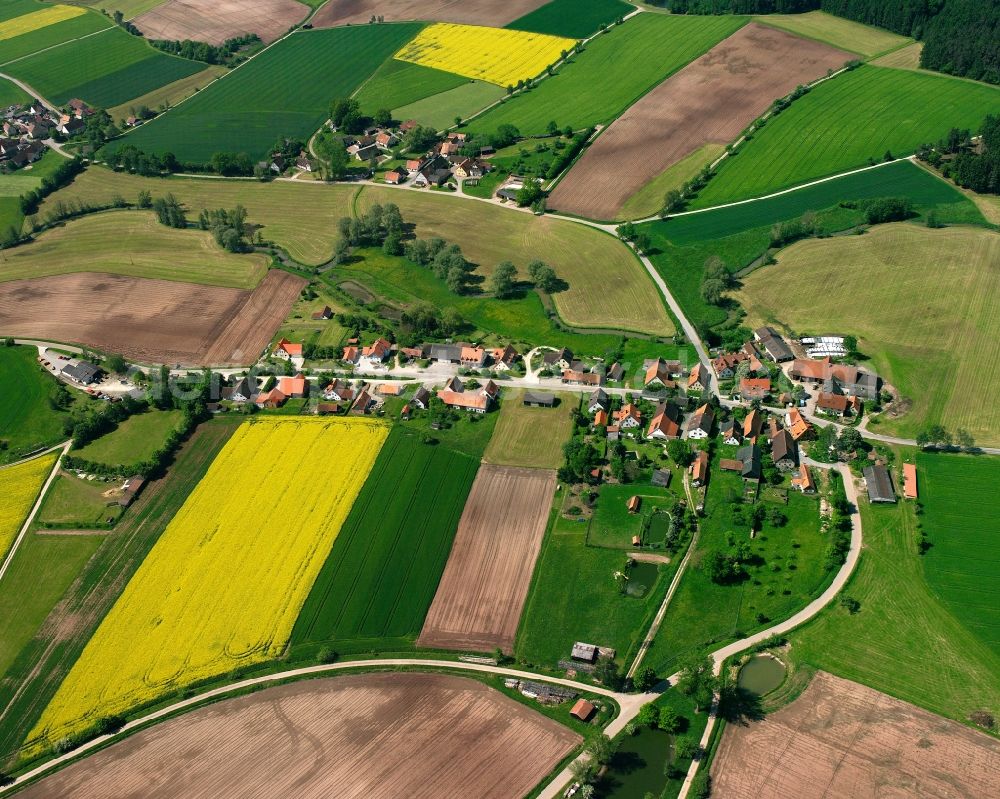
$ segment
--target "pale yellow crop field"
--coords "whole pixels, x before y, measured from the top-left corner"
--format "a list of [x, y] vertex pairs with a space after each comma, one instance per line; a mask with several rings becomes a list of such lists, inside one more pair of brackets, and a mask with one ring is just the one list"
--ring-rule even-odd
[[80, 7], [63, 5], [57, 5], [19, 16], [0, 23], [0, 40], [5, 40], [43, 28], [87, 13], [85, 9]]
[[388, 426], [375, 420], [288, 417], [247, 422], [236, 431], [169, 525], [85, 648], [27, 740], [27, 749], [34, 752], [93, 726], [99, 719], [119, 714], [193, 684], [282, 654], [295, 620], [388, 433]]
[[577, 44], [574, 40], [550, 35], [521, 31], [451, 23], [436, 23], [426, 27], [412, 40], [394, 55], [396, 59], [410, 62], [503, 86], [514, 85], [519, 81], [537, 77], [550, 65], [560, 60], [562, 51], [570, 51]]
[[57, 457], [56, 452], [21, 463], [0, 469], [0, 529], [0, 563], [6, 555], [33, 505], [46, 478], [51, 471]]

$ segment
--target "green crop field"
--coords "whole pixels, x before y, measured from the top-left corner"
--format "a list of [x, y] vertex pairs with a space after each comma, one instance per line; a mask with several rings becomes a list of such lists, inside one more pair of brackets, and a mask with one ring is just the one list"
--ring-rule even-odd
[[584, 39], [597, 31], [601, 26], [610, 24], [633, 11], [633, 7], [619, 0], [551, 0], [534, 11], [510, 23], [506, 27], [512, 29], [529, 31], [577, 39]]
[[[778, 265], [759, 269], [746, 278], [737, 298], [747, 310], [750, 325], [773, 321], [794, 331], [835, 331], [858, 336], [862, 350], [871, 357], [871, 365], [905, 397], [910, 409], [898, 419], [886, 418], [870, 429], [912, 438], [926, 425], [941, 423], [952, 431], [964, 427], [982, 444], [1000, 444], [1000, 406], [982, 400], [1000, 391], [998, 371], [982, 367], [983, 343], [1000, 338], [1000, 291], [1000, 234], [981, 228], [957, 227], [936, 230], [903, 223], [875, 227], [865, 235], [797, 242], [778, 256]], [[787, 291], [783, 275], [804, 285], [824, 286], [821, 293]]]
[[672, 218], [647, 224], [643, 229], [649, 233], [657, 248], [651, 259], [690, 319], [697, 323], [718, 324], [726, 319], [726, 309], [706, 304], [699, 293], [705, 260], [712, 255], [720, 256], [732, 272], [742, 269], [766, 252], [770, 244], [771, 225], [776, 222], [797, 219], [809, 211], [815, 212], [819, 228], [827, 233], [848, 229], [864, 222], [862, 211], [838, 206], [840, 202], [887, 196], [905, 196], [913, 202], [916, 210], [924, 216], [933, 209], [940, 222], [982, 224], [983, 217], [973, 204], [952, 186], [908, 161], [901, 161], [819, 183], [767, 199]]
[[794, 659], [911, 702], [938, 714], [964, 721], [973, 710], [983, 709], [1000, 716], [1000, 657], [968, 628], [938, 599], [925, 578], [925, 566], [917, 552], [918, 531], [914, 505], [906, 501], [894, 506], [874, 507], [864, 501], [860, 507], [865, 541], [857, 569], [843, 592], [859, 601], [861, 610], [853, 614], [834, 602], [812, 621], [792, 634], [789, 655]]
[[659, 213], [663, 207], [665, 194], [672, 189], [680, 190], [685, 183], [695, 177], [706, 165], [714, 162], [726, 150], [723, 145], [710, 143], [702, 146], [669, 167], [631, 196], [622, 207], [618, 215], [620, 220], [633, 220], [651, 217]]
[[[647, 663], [662, 674], [671, 674], [686, 655], [705, 652], [722, 643], [737, 639], [792, 615], [821, 592], [832, 575], [823, 567], [828, 538], [820, 531], [819, 499], [790, 490], [787, 506], [758, 500], [767, 509], [778, 508], [787, 518], [787, 524], [775, 527], [768, 519], [755, 538], [750, 540], [746, 524], [732, 518], [742, 492], [742, 480], [732, 472], [723, 472], [713, 463], [706, 503], [705, 516], [699, 520], [701, 531], [698, 544], [647, 657]], [[758, 560], [747, 567], [749, 577], [733, 584], [721, 585], [710, 580], [700, 565], [707, 552], [728, 547], [726, 537], [730, 532], [749, 544]]]
[[66, 536], [29, 534], [25, 536], [0, 585], [0, 678], [4, 677], [20, 651], [32, 638], [61, 597], [103, 540], [101, 536], [81, 535]]
[[162, 411], [150, 410], [143, 413], [134, 415], [119, 424], [115, 430], [91, 442], [82, 448], [73, 451], [71, 455], [96, 463], [125, 466], [142, 463], [150, 458], [156, 450], [162, 446], [168, 434], [179, 426], [182, 414], [179, 410]]
[[0, 106], [5, 108], [10, 105], [30, 102], [31, 98], [25, 91], [10, 81], [5, 79], [0, 79]]
[[468, 78], [413, 63], [389, 58], [378, 69], [360, 88], [354, 96], [360, 102], [362, 111], [371, 114], [380, 109], [392, 110], [469, 83]]
[[[515, 643], [515, 654], [519, 661], [554, 668], [559, 660], [568, 659], [574, 641], [584, 641], [616, 649], [618, 664], [627, 664], [634, 656], [666, 592], [674, 566], [660, 566], [654, 583], [644, 597], [634, 597], [620, 592], [613, 574], [625, 568], [627, 553], [618, 550], [588, 546], [586, 542], [587, 524], [554, 513], [539, 556]], [[555, 505], [567, 502], [567, 507], [577, 502], [577, 498], [563, 498], [564, 488], [556, 496]]]
[[5, 71], [29, 84], [54, 103], [63, 104], [72, 98], [80, 98], [97, 107], [109, 107], [123, 103], [179, 79], [203, 70], [205, 64], [162, 53], [138, 37], [132, 36], [120, 28], [113, 28], [28, 57], [5, 66]]
[[557, 394], [558, 406], [553, 408], [526, 407], [523, 402], [523, 391], [509, 391], [504, 394], [497, 426], [484, 455], [484, 461], [493, 464], [556, 469], [563, 463], [562, 445], [569, 440], [573, 427], [571, 411], [578, 406], [579, 396], [574, 394]]
[[695, 207], [705, 207], [741, 199], [765, 195], [800, 183], [866, 165], [870, 159], [881, 160], [887, 151], [896, 157], [914, 152], [920, 144], [941, 139], [952, 127], [977, 129], [986, 114], [1000, 112], [1000, 88], [919, 72], [864, 66], [820, 84], [773, 119], [738, 150], [736, 156], [723, 162], [718, 172], [694, 202]]
[[1000, 458], [921, 452], [917, 457], [919, 501], [924, 511], [919, 521], [932, 545], [923, 558], [928, 585], [950, 612], [1000, 657], [1000, 604], [996, 601], [1000, 593], [1000, 550], [994, 492], [1000, 483]]
[[576, 55], [553, 76], [540, 81], [534, 89], [513, 97], [469, 123], [469, 129], [479, 132], [493, 132], [502, 124], [513, 124], [524, 136], [545, 133], [549, 121], [556, 121], [560, 128], [570, 125], [576, 129], [609, 122], [660, 82], [734, 32], [746, 22], [745, 17], [725, 16], [696, 17], [649, 14], [641, 14], [590, 42], [583, 53]]
[[17, 388], [8, 393], [0, 408], [0, 440], [7, 442], [7, 447], [0, 450], [0, 464], [12, 461], [38, 448], [51, 445], [63, 439], [62, 421], [64, 414], [53, 410], [49, 403], [49, 397], [55, 388], [55, 382], [37, 362], [37, 351], [35, 347], [18, 346], [14, 347], [0, 347], [0, 384]]
[[419, 633], [443, 571], [464, 505], [478, 467], [478, 458], [442, 446], [424, 444], [418, 436], [397, 426], [386, 441], [301, 611], [291, 638], [293, 650], [328, 642], [339, 652], [355, 647], [364, 652], [376, 646], [410, 647]]
[[869, 57], [904, 46], [912, 40], [883, 29], [866, 25], [820, 11], [811, 11], [806, 13], [790, 14], [775, 14], [756, 17], [756, 21], [801, 36], [824, 42], [838, 48]]
[[148, 152], [172, 152], [182, 161], [207, 162], [216, 151], [245, 152], [256, 158], [262, 157], [280, 135], [306, 139], [324, 122], [331, 99], [349, 96], [393, 53], [420, 30], [420, 24], [385, 24], [297, 32], [263, 52], [169, 113], [137, 129], [124, 140]]
[[[89, 11], [85, 14], [71, 18], [0, 41], [0, 63], [8, 67], [5, 71], [9, 71], [14, 68], [12, 64], [8, 63], [45, 49], [110, 28], [113, 24], [110, 19], [95, 11]], [[0, 18], [4, 20], [52, 7], [49, 4], [30, 1], [25, 2], [4, 2]]]
[[208, 232], [175, 229], [159, 224], [151, 211], [110, 211], [80, 218], [43, 233], [30, 243], [9, 251], [0, 265], [0, 282], [29, 278], [81, 272], [105, 272], [152, 279], [161, 279], [247, 289], [252, 289], [262, 280], [267, 270], [266, 256], [259, 254], [242, 255], [229, 253], [220, 248]]
[[501, 87], [482, 81], [466, 81], [461, 85], [439, 94], [428, 97], [398, 108], [393, 109], [393, 116], [401, 120], [413, 119], [424, 125], [439, 130], [443, 130], [453, 125], [456, 117], [464, 119], [487, 107], [505, 94]]

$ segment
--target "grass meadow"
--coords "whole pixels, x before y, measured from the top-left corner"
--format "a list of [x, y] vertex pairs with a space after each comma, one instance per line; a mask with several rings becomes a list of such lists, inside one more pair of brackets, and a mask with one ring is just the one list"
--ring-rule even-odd
[[[856, 335], [873, 368], [900, 391], [910, 408], [902, 417], [881, 419], [871, 430], [912, 438], [925, 426], [940, 423], [952, 431], [965, 427], [981, 445], [1000, 444], [1000, 407], [981, 398], [995, 396], [1000, 389], [1000, 381], [995, 370], [983, 367], [983, 347], [1000, 339], [998, 268], [1000, 264], [1000, 234], [981, 228], [953, 227], [935, 230], [902, 222], [874, 228], [864, 235], [802, 241], [779, 253], [777, 265], [760, 268], [746, 278], [736, 298], [747, 310], [750, 325], [772, 322], [796, 332], [833, 331]], [[787, 278], [803, 285], [823, 285], [822, 293], [787, 292]]]
[[477, 457], [439, 445], [424, 444], [418, 435], [399, 426], [392, 430], [302, 608], [291, 637], [294, 656], [327, 644], [337, 651], [368, 651], [374, 648], [410, 648], [419, 633], [444, 568], [464, 505], [479, 465]]
[[420, 123], [438, 130], [443, 130], [453, 125], [456, 117], [465, 119], [491, 104], [504, 95], [504, 89], [484, 81], [473, 81], [465, 80], [461, 85], [438, 94], [427, 97], [394, 109], [393, 114], [397, 119], [404, 120], [414, 119]]
[[[158, 223], [153, 213], [146, 211], [108, 211], [71, 220], [38, 236], [29, 243], [9, 251], [0, 265], [0, 282], [80, 272], [102, 272], [152, 279], [160, 279], [253, 290], [267, 272], [267, 258], [261, 254], [231, 254], [219, 247], [209, 232], [170, 228]], [[196, 208], [191, 215], [196, 215], [202, 208]]]
[[757, 22], [787, 31], [796, 35], [824, 42], [838, 48], [869, 58], [904, 46], [913, 40], [884, 29], [866, 25], [820, 11], [811, 11], [806, 13], [790, 14], [771, 14], [754, 18]]
[[925, 576], [931, 589], [956, 618], [1000, 658], [1000, 607], [996, 601], [1000, 591], [1000, 540], [993, 493], [1000, 482], [1000, 458], [921, 452], [917, 457], [919, 501], [924, 513], [918, 519], [932, 546], [924, 556]]
[[202, 70], [164, 85], [112, 107], [106, 109], [114, 121], [123, 120], [144, 106], [152, 110], [168, 109], [208, 86], [215, 79], [229, 71], [224, 65], [208, 65]]
[[[823, 567], [827, 540], [820, 530], [819, 499], [790, 490], [787, 505], [758, 500], [766, 509], [777, 508], [788, 518], [785, 525], [776, 528], [768, 519], [754, 539], [750, 539], [746, 527], [733, 520], [732, 512], [742, 493], [742, 480], [735, 473], [719, 471], [716, 461], [713, 465], [707, 496], [705, 516], [699, 520], [701, 531], [697, 546], [647, 657], [647, 663], [661, 674], [671, 674], [686, 656], [709, 651], [719, 645], [742, 637], [792, 615], [819, 594], [833, 575]], [[748, 565], [748, 578], [733, 584], [721, 585], [713, 582], [701, 567], [702, 560], [710, 551], [727, 548], [727, 533], [732, 532], [749, 543], [757, 560]]]
[[718, 144], [705, 144], [667, 169], [644, 186], [624, 203], [618, 215], [619, 220], [633, 220], [651, 217], [657, 214], [663, 207], [665, 194], [672, 189], [680, 190], [684, 183], [694, 178], [706, 164], [712, 164], [725, 150], [725, 146]]
[[0, 384], [17, 388], [8, 394], [0, 405], [0, 440], [7, 442], [7, 447], [0, 450], [0, 463], [13, 461], [39, 448], [51, 445], [63, 439], [62, 415], [50, 406], [49, 397], [55, 386], [53, 379], [47, 375], [37, 361], [36, 347], [18, 346], [14, 347], [0, 347]]
[[484, 455], [484, 460], [490, 464], [555, 469], [562, 465], [563, 459], [562, 445], [569, 440], [573, 427], [571, 412], [578, 406], [579, 396], [574, 394], [557, 394], [558, 406], [553, 408], [526, 407], [523, 402], [524, 391], [507, 391], [504, 395], [496, 428]]
[[539, 82], [535, 88], [511, 98], [468, 124], [471, 131], [493, 132], [502, 124], [512, 124], [524, 135], [537, 135], [546, 132], [549, 121], [555, 121], [561, 128], [569, 125], [576, 129], [611, 121], [653, 87], [745, 24], [747, 18], [731, 16], [694, 17], [651, 14], [641, 14], [591, 41], [584, 51], [575, 55], [551, 77]]
[[362, 111], [371, 115], [379, 109], [392, 110], [469, 83], [469, 78], [395, 59], [387, 59], [360, 88], [354, 96], [360, 102]]
[[597, 31], [601, 26], [610, 24], [633, 11], [633, 7], [619, 0], [551, 0], [532, 12], [508, 24], [506, 28], [534, 32], [577, 39], [584, 39]]
[[421, 25], [406, 23], [302, 31], [287, 37], [191, 98], [172, 112], [142, 126], [122, 140], [150, 152], [172, 152], [183, 162], [207, 162], [215, 152], [245, 152], [255, 159], [263, 156], [279, 134], [307, 139], [321, 124], [333, 98], [350, 96], [393, 52], [420, 30]]
[[150, 458], [161, 446], [169, 433], [177, 428], [183, 414], [178, 410], [161, 411], [157, 410], [149, 410], [143, 413], [133, 415], [118, 425], [116, 429], [96, 439], [80, 449], [72, 451], [73, 456], [85, 459], [92, 462], [110, 465], [126, 465], [142, 463]]
[[[110, 19], [95, 11], [87, 11], [86, 13], [46, 25], [9, 38], [0, 39], [0, 64], [13, 68], [10, 62], [30, 55], [44, 49], [57, 46], [76, 38], [86, 36], [111, 27], [113, 23]], [[33, 0], [16, 0], [12, 2], [5, 2], [0, 17], [4, 20], [12, 20], [24, 15], [53, 9], [50, 4], [37, 2]]]
[[104, 496], [105, 492], [120, 485], [121, 481], [107, 483], [101, 480], [87, 480], [61, 470], [49, 488], [35, 521], [38, 528], [57, 530], [97, 530], [110, 528], [120, 518], [122, 511], [116, 500]]
[[[28, 57], [5, 66], [5, 71], [29, 84], [54, 103], [63, 104], [72, 98], [80, 98], [97, 107], [116, 106], [172, 82], [204, 70], [204, 64], [163, 53], [142, 40], [117, 27]], [[73, 68], [67, 69], [67, 63], [73, 63]]]
[[694, 207], [708, 207], [726, 202], [765, 195], [804, 182], [881, 160], [888, 151], [896, 157], [914, 152], [920, 144], [941, 139], [951, 127], [978, 129], [986, 114], [1000, 112], [1000, 88], [964, 80], [912, 71], [863, 66], [820, 84], [770, 121], [719, 167], [719, 171], [693, 203]]
[[859, 601], [861, 609], [853, 615], [835, 601], [813, 620], [790, 635], [790, 656], [795, 660], [869, 686], [950, 718], [965, 721], [972, 710], [985, 709], [1000, 716], [1000, 657], [942, 603], [925, 577], [926, 566], [917, 551], [918, 531], [914, 503], [904, 502], [892, 506], [874, 507], [862, 499], [861, 513], [865, 543], [858, 566], [843, 592]]
[[[632, 549], [632, 535], [642, 535], [645, 522], [654, 512], [669, 510], [677, 503], [677, 495], [671, 490], [647, 484], [630, 483], [626, 484], [604, 484], [600, 486], [598, 500], [587, 533], [588, 545], [624, 550]], [[637, 495], [641, 497], [640, 512], [633, 514], [628, 511], [627, 503], [630, 498]], [[675, 474], [676, 480], [682, 479]], [[652, 543], [644, 540], [644, 544]]]
[[15, 84], [8, 80], [4, 79], [0, 79], [0, 106], [5, 108], [10, 105], [30, 102], [31, 98], [27, 93]]

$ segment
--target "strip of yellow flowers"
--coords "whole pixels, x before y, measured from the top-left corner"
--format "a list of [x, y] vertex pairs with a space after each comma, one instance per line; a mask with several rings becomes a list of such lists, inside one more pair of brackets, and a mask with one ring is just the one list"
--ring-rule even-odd
[[43, 484], [50, 473], [59, 453], [51, 453], [19, 464], [0, 469], [0, 562], [2, 562], [37, 498]]
[[35, 31], [66, 20], [85, 14], [87, 10], [74, 6], [57, 5], [19, 16], [0, 23], [0, 40], [4, 40]]

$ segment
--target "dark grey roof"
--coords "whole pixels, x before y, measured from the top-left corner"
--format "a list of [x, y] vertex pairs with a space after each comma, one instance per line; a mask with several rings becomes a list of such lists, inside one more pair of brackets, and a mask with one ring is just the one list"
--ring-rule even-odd
[[686, 428], [689, 432], [693, 430], [698, 429], [706, 433], [710, 433], [714, 420], [714, 409], [709, 405], [702, 414], [695, 414], [689, 419]]
[[669, 486], [670, 481], [672, 477], [672, 473], [668, 470], [664, 469], [654, 469], [651, 480], [651, 485], [665, 487]]
[[562, 350], [546, 351], [543, 355], [543, 362], [548, 365], [552, 365], [564, 359], [568, 363], [572, 363], [573, 359], [573, 355], [572, 352], [566, 349], [560, 349]]
[[78, 382], [83, 383], [87, 383], [94, 382], [100, 370], [97, 366], [85, 361], [67, 364], [60, 372], [65, 375]]
[[607, 370], [607, 375], [608, 379], [618, 381], [624, 376], [624, 370], [620, 363], [616, 362]]
[[887, 468], [883, 465], [875, 464], [864, 468], [863, 473], [870, 502], [889, 502], [893, 503], [897, 501], [890, 474]]
[[588, 402], [588, 407], [596, 403], [600, 404], [606, 408], [608, 403], [608, 394], [602, 390], [604, 389], [597, 388], [590, 396]]
[[414, 401], [419, 402], [426, 405], [430, 398], [430, 392], [426, 388], [421, 386], [415, 393], [413, 399]]
[[233, 387], [232, 394], [238, 394], [248, 399], [252, 396], [255, 392], [247, 377], [242, 377]]
[[555, 402], [555, 397], [553, 394], [545, 392], [526, 392], [523, 396], [523, 402], [526, 404], [532, 404], [552, 406]]
[[461, 361], [461, 347], [457, 345], [437, 344], [431, 344], [429, 348], [429, 359], [436, 360]]
[[794, 440], [787, 430], [781, 429], [771, 442], [771, 453], [773, 461], [776, 463], [787, 458], [797, 465], [797, 447]]
[[737, 450], [736, 459], [742, 462], [743, 466], [741, 475], [746, 478], [759, 479], [761, 476], [761, 453], [759, 448], [754, 445], [746, 445]]
[[794, 356], [791, 350], [780, 336], [763, 339], [761, 343], [771, 358], [777, 361], [792, 360]]

